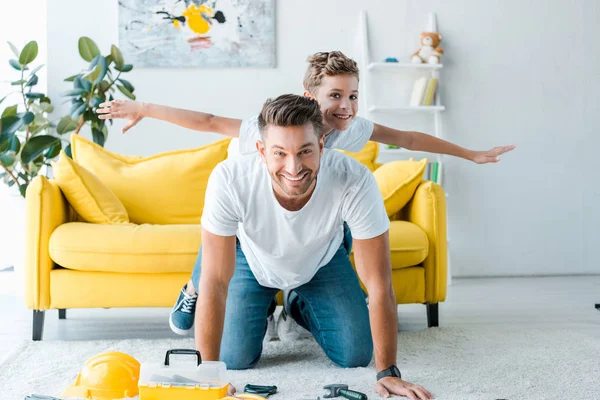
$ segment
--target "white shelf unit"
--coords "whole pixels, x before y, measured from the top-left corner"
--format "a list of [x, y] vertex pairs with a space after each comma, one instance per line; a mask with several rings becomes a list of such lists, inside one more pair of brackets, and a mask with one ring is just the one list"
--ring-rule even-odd
[[[382, 104], [377, 104], [370, 96], [370, 83], [376, 79], [400, 79], [408, 73], [413, 74], [417, 72], [438, 80], [438, 89], [441, 85], [440, 72], [443, 68], [443, 64], [422, 64], [387, 62], [372, 62], [370, 54], [368, 36], [367, 12], [363, 10], [360, 14], [361, 55], [360, 59], [361, 79], [361, 86], [362, 109], [366, 111], [365, 118], [373, 121], [377, 120], [377, 116], [386, 113], [400, 114], [423, 113], [433, 118], [433, 135], [438, 138], [442, 138], [443, 129], [441, 114], [446, 109], [440, 102], [439, 90], [436, 90], [434, 105], [430, 106], [389, 106]], [[404, 149], [387, 149], [384, 144], [380, 144], [380, 154], [397, 159], [406, 159], [413, 158], [418, 159], [427, 158], [438, 163], [438, 172], [437, 183], [443, 186], [444, 172], [444, 162], [442, 155]], [[450, 239], [447, 237], [448, 247], [448, 271], [447, 281], [450, 286], [452, 279], [449, 249]], [[380, 77], [382, 73], [386, 77]], [[446, 190], [444, 195], [448, 197]]]

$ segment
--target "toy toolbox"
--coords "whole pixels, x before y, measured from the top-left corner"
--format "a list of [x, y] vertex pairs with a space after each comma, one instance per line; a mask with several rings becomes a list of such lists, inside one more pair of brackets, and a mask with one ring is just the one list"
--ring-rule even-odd
[[[161, 364], [141, 363], [140, 378], [138, 383], [140, 400], [217, 400], [227, 396], [228, 383], [226, 365], [219, 361], [208, 361], [202, 362], [200, 352], [195, 350], [183, 349], [173, 349], [166, 352], [165, 361]], [[195, 357], [195, 362], [171, 363], [170, 355], [190, 355]]]

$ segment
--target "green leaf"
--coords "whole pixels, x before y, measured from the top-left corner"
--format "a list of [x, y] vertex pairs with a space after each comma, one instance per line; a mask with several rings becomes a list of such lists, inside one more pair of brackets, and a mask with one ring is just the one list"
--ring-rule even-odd
[[0, 135], [0, 153], [4, 153], [8, 149], [9, 145], [9, 141], [11, 137], [15, 137], [15, 135], [10, 135], [12, 136], [6, 135]]
[[77, 122], [73, 120], [68, 116], [62, 117], [58, 124], [56, 130], [58, 134], [64, 134], [75, 130], [77, 126]]
[[23, 121], [24, 124], [27, 125], [34, 121], [35, 116], [34, 113], [27, 111], [29, 112], [26, 112], [21, 115], [19, 115]]
[[99, 85], [100, 92], [104, 93], [105, 92], [107, 91], [110, 85], [106, 80], [103, 80]]
[[10, 58], [9, 63], [14, 69], [20, 71], [22, 70], [22, 66], [21, 65], [17, 60], [11, 59]]
[[23, 125], [22, 119], [16, 116], [12, 115], [11, 116], [3, 117], [1, 119], [2, 128], [1, 135], [11, 135], [18, 131]]
[[10, 116], [16, 116], [18, 108], [18, 105], [12, 105], [14, 106], [7, 107], [3, 112], [1, 116], [2, 118]]
[[44, 153], [44, 157], [48, 159], [52, 159], [59, 155], [61, 150], [62, 146], [60, 141], [59, 141], [51, 147]]
[[56, 137], [48, 135], [42, 135], [33, 137], [25, 143], [21, 152], [21, 161], [26, 164], [36, 159], [42, 155], [45, 151], [53, 146], [57, 143], [60, 143], [60, 139]]
[[20, 57], [20, 53], [16, 46], [9, 41], [7, 42], [9, 46], [15, 55], [17, 59]]
[[29, 41], [31, 42], [27, 43], [21, 52], [19, 59], [20, 64], [25, 65], [26, 65], [34, 61], [38, 54], [38, 45], [36, 41]]
[[133, 93], [134, 91], [135, 90], [133, 85], [128, 81], [124, 79], [120, 78], [118, 79], [129, 92]]
[[[15, 182], [16, 181], [12, 180], [12, 177], [11, 179], [8, 183], [8, 187], [10, 188], [10, 187], [14, 186]], [[0, 160], [0, 163], [2, 163], [2, 160]], [[14, 164], [14, 159], [13, 162]], [[6, 165], [9, 166], [11, 165]]]
[[116, 67], [121, 68], [123, 68], [124, 62], [122, 54], [118, 47], [112, 44], [111, 49], [111, 56], [115, 63]]
[[86, 91], [85, 89], [73, 89], [60, 94], [63, 96], [79, 96], [87, 92]]
[[71, 145], [72, 144], [68, 144], [67, 147], [65, 147], [64, 151], [66, 155], [70, 158], [72, 158]]
[[33, 86], [37, 84], [38, 82], [38, 76], [36, 75], [32, 75], [28, 82], [24, 85], [27, 86]]
[[79, 76], [75, 78], [74, 83], [74, 88], [77, 89], [83, 89], [87, 92], [90, 92], [92, 88], [92, 83], [86, 79], [82, 79], [82, 78], [83, 77]]
[[25, 80], [17, 80], [19, 81], [15, 81], [11, 82], [11, 85], [14, 86], [23, 85], [21, 84], [28, 82]]
[[20, 193], [23, 198], [27, 198], [26, 197], [27, 188], [29, 184], [30, 183], [20, 184], [19, 189]]
[[84, 104], [82, 104], [73, 111], [70, 116], [73, 120], [77, 120], [80, 115], [84, 113], [87, 108], [87, 106], [84, 102]]
[[96, 85], [100, 83], [104, 78], [106, 74], [107, 70], [107, 65], [106, 60], [103, 56], [99, 55], [90, 63], [90, 72], [86, 75], [84, 75], [85, 78], [92, 82]]
[[64, 81], [71, 82], [75, 80], [78, 76], [81, 76], [81, 74], [76, 74], [64, 79]]
[[126, 96], [130, 99], [132, 100], [136, 100], [136, 99], [135, 95], [131, 93], [128, 89], [121, 85], [117, 85], [118, 89]]
[[[1, 136], [7, 138], [6, 143], [6, 148], [1, 151], [8, 152], [13, 152], [11, 153], [16, 154], [20, 151], [21, 144], [18, 137], [16, 135], [13, 135], [9, 136]], [[0, 148], [2, 147], [1, 145]]]
[[106, 138], [103, 132], [95, 128], [92, 128], [92, 133], [93, 141], [99, 145], [103, 147], [106, 140]]
[[4, 165], [5, 167], [9, 167], [13, 165], [16, 159], [15, 155], [9, 154], [0, 154], [0, 164]]
[[52, 104], [44, 102], [40, 102], [40, 107], [43, 112], [50, 113], [54, 111], [54, 107]]
[[30, 99], [41, 99], [45, 97], [45, 94], [41, 93], [31, 92], [33, 93], [26, 93], [25, 96]]
[[40, 65], [30, 72], [30, 76], [31, 76], [37, 73], [44, 65], [45, 64], [42, 64]]
[[90, 62], [97, 56], [101, 53], [100, 52], [97, 46], [93, 40], [88, 37], [82, 37], [79, 39], [78, 46], [79, 52], [82, 58], [87, 61]]
[[95, 108], [99, 107], [99, 106], [103, 101], [101, 97], [97, 96], [93, 98], [92, 98], [89, 104], [91, 108]]
[[133, 65], [129, 64], [124, 64], [122, 68], [116, 67], [114, 68], [121, 72], [128, 72], [132, 70], [133, 69]]

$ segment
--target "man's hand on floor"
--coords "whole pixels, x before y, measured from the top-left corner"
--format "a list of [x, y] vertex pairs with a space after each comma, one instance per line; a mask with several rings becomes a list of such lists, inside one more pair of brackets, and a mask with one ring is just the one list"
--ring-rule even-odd
[[236, 388], [233, 385], [229, 384], [228, 387], [228, 391], [227, 395], [229, 396], [233, 396], [236, 392]]
[[382, 397], [387, 398], [391, 395], [398, 395], [405, 396], [412, 400], [425, 400], [434, 399], [431, 393], [421, 386], [413, 384], [396, 377], [385, 377], [378, 381], [375, 387], [376, 392]]

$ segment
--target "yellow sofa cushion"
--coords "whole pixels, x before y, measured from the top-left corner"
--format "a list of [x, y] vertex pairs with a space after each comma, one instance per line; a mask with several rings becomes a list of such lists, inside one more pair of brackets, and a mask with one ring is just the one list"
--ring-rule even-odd
[[379, 165], [376, 161], [378, 157], [379, 153], [379, 143], [377, 142], [370, 141], [358, 152], [352, 152], [341, 150], [337, 150], [355, 159], [360, 162], [368, 168], [372, 172], [376, 170]]
[[73, 270], [86, 271], [129, 273], [159, 273], [192, 272], [201, 242], [201, 228], [200, 224], [190, 225], [152, 225], [148, 224], [136, 225], [104, 225], [76, 222], [71, 222], [59, 226], [51, 235], [49, 245], [49, 253], [53, 261], [62, 267]]
[[374, 176], [382, 194], [387, 214], [390, 216], [394, 215], [404, 207], [412, 197], [421, 181], [427, 164], [427, 159], [423, 159], [419, 161], [403, 160], [390, 162], [383, 165], [374, 171]]
[[127, 211], [122, 203], [114, 193], [92, 173], [85, 168], [79, 165], [66, 155], [62, 150], [57, 161], [52, 163], [54, 178], [64, 195], [74, 209], [84, 220], [98, 224], [125, 224], [129, 223]]
[[[426, 259], [429, 252], [429, 241], [425, 232], [417, 225], [413, 223], [405, 221], [391, 221], [389, 231], [390, 254], [392, 269], [396, 270], [415, 266], [420, 264]], [[352, 249], [350, 259], [354, 267], [354, 252]]]
[[130, 220], [135, 223], [166, 224], [199, 224], [204, 204], [204, 196], [208, 179], [213, 168], [227, 157], [227, 150], [230, 138], [225, 139], [197, 148], [167, 152], [147, 157], [119, 155], [111, 152], [77, 135], [72, 135], [72, 152], [74, 160], [91, 171], [114, 192], [123, 203], [129, 215]]

